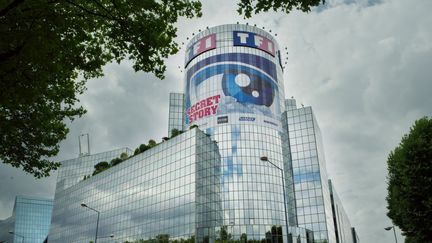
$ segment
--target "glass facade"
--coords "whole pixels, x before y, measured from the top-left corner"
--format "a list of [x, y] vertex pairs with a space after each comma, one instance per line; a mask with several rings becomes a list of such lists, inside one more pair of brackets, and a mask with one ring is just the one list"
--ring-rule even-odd
[[352, 229], [351, 224], [347, 215], [344, 209], [341, 201], [337, 193], [331, 180], [328, 180], [332, 205], [333, 219], [335, 227], [335, 234], [337, 243], [355, 243], [356, 241], [352, 234]]
[[4, 241], [5, 243], [9, 243], [13, 242], [13, 235], [9, 233], [9, 231], [13, 231], [14, 229], [15, 218], [13, 214], [12, 216], [6, 219], [2, 220], [0, 220], [0, 242]]
[[292, 169], [296, 203], [298, 226], [304, 228], [313, 230], [315, 242], [327, 242], [334, 243], [336, 240], [328, 181], [326, 170], [325, 160], [320, 131], [311, 107], [296, 108], [296, 101], [291, 99], [286, 101], [288, 130], [292, 160]]
[[184, 125], [184, 94], [182, 93], [170, 93], [169, 98], [169, 110], [168, 129], [168, 133], [170, 136], [172, 129], [176, 129], [180, 131], [185, 130]]
[[[63, 162], [59, 173], [49, 242], [87, 242], [95, 240], [97, 213], [87, 208], [80, 207], [81, 201], [100, 212], [99, 241], [131, 242], [176, 241], [187, 243], [197, 242], [270, 243], [339, 243], [333, 219], [331, 186], [328, 182], [320, 131], [310, 107], [297, 108], [295, 99], [284, 100], [283, 71], [278, 44], [270, 34], [253, 26], [236, 24], [208, 28], [194, 36], [186, 48], [184, 87], [184, 93], [170, 93], [168, 132], [174, 129], [189, 130], [90, 178], [83, 180], [84, 176], [91, 175], [95, 164], [102, 161], [109, 161], [124, 152], [131, 154], [130, 149], [122, 149], [81, 157]], [[113, 234], [114, 239], [104, 237]], [[190, 129], [193, 124], [199, 128]], [[336, 214], [341, 207], [336, 206]]]
[[352, 227], [351, 230], [353, 239], [353, 243], [360, 243], [360, 242], [359, 238], [355, 229], [355, 227]]
[[[280, 169], [284, 170], [285, 158], [282, 147], [282, 137], [284, 132], [281, 122], [281, 110], [284, 110], [284, 91], [278, 44], [270, 34], [256, 27], [238, 24], [217, 26], [203, 31], [194, 36], [187, 47], [185, 65], [185, 126], [196, 125], [218, 142], [222, 165], [221, 192], [223, 216], [223, 224], [221, 228], [229, 233], [231, 240], [264, 240], [272, 237], [281, 240], [287, 240], [284, 201], [284, 191]], [[265, 155], [270, 161], [259, 160]], [[292, 178], [287, 173], [284, 178]]]
[[[97, 213], [79, 205], [84, 202], [90, 207], [100, 212], [100, 217], [98, 235], [98, 242], [131, 242], [151, 239], [182, 240], [214, 241], [216, 226], [221, 224], [222, 217], [219, 182], [220, 178], [220, 157], [217, 146], [208, 136], [197, 129], [193, 129], [162, 143], [155, 147], [128, 159], [121, 163], [64, 190], [56, 191], [55, 204], [49, 238], [49, 242], [87, 242], [94, 241], [96, 229]], [[114, 239], [107, 238], [110, 234], [114, 234]]]
[[[5, 220], [0, 222], [0, 240], [5, 242], [42, 243], [47, 237], [50, 225], [53, 206], [53, 200], [36, 198], [25, 196], [17, 196], [15, 202], [13, 213], [11, 217]], [[9, 231], [14, 232], [10, 235]]]
[[92, 174], [94, 170], [94, 165], [102, 161], [106, 161], [109, 162], [113, 159], [119, 157], [123, 153], [130, 155], [132, 154], [132, 150], [125, 148], [118, 149], [91, 155], [87, 155], [72, 159], [63, 161], [61, 163], [61, 168], [58, 173], [56, 188], [56, 192], [57, 191], [63, 190], [78, 183], [83, 180], [84, 176], [87, 176]]
[[291, 243], [303, 243], [301, 242], [308, 243], [313, 243], [314, 241], [313, 231], [307, 229], [291, 226], [289, 228], [289, 238], [288, 242]]

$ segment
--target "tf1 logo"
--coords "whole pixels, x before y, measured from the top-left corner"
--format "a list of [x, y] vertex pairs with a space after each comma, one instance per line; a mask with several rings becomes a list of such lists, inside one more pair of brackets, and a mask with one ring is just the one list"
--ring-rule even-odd
[[213, 34], [206, 36], [198, 40], [187, 50], [186, 55], [186, 59], [185, 61], [186, 65], [194, 58], [199, 55], [209, 50], [217, 48], [216, 47], [216, 34]]
[[239, 31], [234, 31], [233, 34], [234, 46], [245, 46], [259, 49], [268, 53], [272, 55], [273, 56], [275, 56], [275, 47], [273, 42], [269, 39], [260, 35], [251, 32]]

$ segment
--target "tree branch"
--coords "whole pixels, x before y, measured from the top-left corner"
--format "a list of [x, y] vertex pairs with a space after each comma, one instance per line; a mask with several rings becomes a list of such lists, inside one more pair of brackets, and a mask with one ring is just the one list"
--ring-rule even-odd
[[25, 1], [23, 0], [15, 0], [12, 2], [4, 8], [5, 9], [0, 10], [0, 17], [2, 17], [6, 15], [9, 11], [17, 7]]
[[11, 58], [18, 55], [22, 49], [24, 45], [25, 44], [22, 44], [13, 50], [8, 51], [3, 53], [0, 53], [0, 62], [2, 62], [6, 61]]
[[74, 6], [91, 15], [98, 16], [103, 18], [110, 19], [110, 17], [109, 16], [94, 12], [91, 11], [87, 9], [82, 6], [71, 1], [65, 1], [68, 3]]

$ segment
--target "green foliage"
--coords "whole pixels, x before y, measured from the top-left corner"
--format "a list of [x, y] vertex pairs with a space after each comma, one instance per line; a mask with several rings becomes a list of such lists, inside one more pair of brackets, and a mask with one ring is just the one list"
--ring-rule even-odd
[[168, 242], [177, 243], [195, 243], [195, 237], [193, 234], [192, 236], [188, 238], [184, 238], [172, 240], [170, 240], [170, 235], [168, 234], [160, 234], [155, 237], [156, 238], [151, 238], [147, 240], [141, 239], [133, 241], [126, 241], [122, 243], [170, 243]]
[[423, 242], [421, 241], [414, 236], [406, 236], [405, 241], [405, 243], [416, 243]]
[[266, 12], [269, 10], [278, 11], [282, 11], [286, 13], [290, 13], [294, 9], [300, 10], [304, 12], [309, 12], [311, 9], [311, 7], [318, 6], [320, 3], [325, 4], [325, 0], [271, 0], [273, 1], [265, 0], [241, 0], [238, 4], [238, 13], [242, 15], [244, 14], [245, 18], [250, 18], [253, 14], [257, 14], [261, 12]]
[[51, 170], [57, 169], [61, 164], [48, 160], [59, 152], [59, 142], [67, 137], [68, 130], [64, 121], [71, 120], [84, 114], [85, 110], [77, 104], [79, 95], [85, 90], [85, 81], [91, 78], [102, 76], [102, 66], [113, 61], [119, 62], [126, 58], [132, 60], [135, 71], [153, 72], [158, 78], [163, 78], [165, 69], [164, 59], [178, 51], [178, 44], [174, 42], [176, 31], [175, 23], [179, 17], [191, 17], [200, 16], [201, 2], [192, 0], [162, 1], [147, 1], [107, 0], [85, 1], [74, 0], [56, 1], [35, 0], [31, 1], [15, 0], [0, 1], [0, 152], [0, 160], [15, 167], [20, 168], [38, 178], [48, 176]]
[[134, 156], [140, 153], [141, 153], [139, 146], [138, 148], [136, 148], [134, 152]]
[[121, 153], [120, 158], [121, 160], [125, 160], [128, 159], [128, 154], [126, 152], [122, 152], [124, 153]]
[[409, 133], [403, 137], [399, 145], [390, 154], [388, 158], [388, 192], [387, 201], [389, 210], [387, 214], [392, 220], [403, 232], [409, 242], [432, 242], [432, 157], [432, 119], [425, 117], [416, 121]]
[[247, 241], [247, 235], [248, 234], [245, 233], [241, 234], [240, 239], [240, 243], [246, 243]]
[[171, 138], [175, 137], [183, 133], [184, 132], [177, 129], [176, 130], [175, 128], [171, 130]]
[[[85, 111], [83, 107], [77, 106], [78, 96], [84, 92], [87, 79], [103, 76], [102, 68], [105, 64], [115, 61], [119, 63], [126, 58], [132, 60], [134, 70], [154, 73], [158, 78], [163, 78], [166, 67], [163, 60], [179, 51], [179, 45], [174, 41], [177, 29], [175, 25], [179, 17], [201, 17], [201, 2], [197, 0], [156, 1], [152, 0], [145, 1], [109, 0], [79, 1], [80, 0], [51, 1], [35, 0], [31, 1], [15, 0], [0, 1], [0, 91], [0, 160], [15, 167], [20, 168], [38, 178], [48, 176], [51, 171], [59, 167], [60, 163], [48, 160], [59, 153], [59, 142], [64, 139], [69, 131], [64, 122], [83, 115]], [[238, 12], [249, 18], [251, 14], [271, 10], [280, 10], [288, 13], [293, 9], [308, 11], [326, 0], [240, 0]], [[150, 148], [157, 144], [149, 143]]]
[[97, 163], [94, 167], [95, 170], [94, 171], [92, 175], [95, 175], [111, 167], [111, 166], [108, 162], [104, 161]]
[[111, 160], [110, 163], [111, 166], [114, 166], [124, 161], [122, 160], [124, 159], [119, 158], [115, 158]]
[[227, 227], [228, 226], [224, 225], [222, 226], [221, 227], [221, 228], [219, 232], [219, 236], [220, 240], [224, 241], [228, 240], [228, 236]]
[[198, 128], [198, 126], [194, 124], [195, 125], [192, 125], [188, 128], [191, 130], [195, 128]]
[[[92, 176], [97, 174], [110, 168], [119, 164], [128, 159], [128, 154], [124, 152], [122, 153], [121, 153], [120, 157], [112, 159], [109, 163], [105, 161], [100, 162], [94, 166], [94, 170], [92, 174]], [[83, 180], [90, 178], [90, 175], [86, 176], [84, 176]], [[138, 148], [135, 151], [136, 154]]]
[[147, 146], [146, 144], [142, 144], [137, 147], [134, 152], [134, 156], [146, 151], [147, 150], [158, 145], [153, 139], [151, 139], [149, 140]]
[[153, 147], [154, 147], [158, 144], [152, 139], [151, 138], [148, 142], [148, 147], [152, 148]]
[[140, 153], [141, 153], [149, 149], [150, 147], [144, 144], [141, 144], [139, 147], [139, 149]]
[[169, 243], [169, 238], [171, 237], [167, 234], [159, 234], [161, 235], [157, 235], [156, 238], [158, 243]]

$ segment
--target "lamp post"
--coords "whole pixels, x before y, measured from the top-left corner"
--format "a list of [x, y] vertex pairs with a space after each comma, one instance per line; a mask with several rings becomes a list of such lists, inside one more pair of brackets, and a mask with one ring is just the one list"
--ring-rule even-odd
[[25, 240], [24, 236], [18, 234], [12, 231], [10, 231], [7, 233], [18, 236], [22, 238], [22, 243], [24, 243], [24, 238]]
[[83, 202], [81, 203], [81, 207], [84, 207], [94, 211], [97, 212], [97, 222], [96, 229], [95, 238], [95, 242], [93, 243], [97, 243], [98, 228], [99, 222], [100, 213], [99, 211], [88, 206]]
[[286, 200], [285, 189], [284, 180], [284, 176], [283, 169], [276, 165], [272, 162], [269, 160], [267, 156], [263, 156], [259, 158], [261, 161], [265, 161], [269, 163], [279, 170], [281, 173], [282, 185], [284, 201], [284, 206], [286, 226], [286, 236], [288, 237], [289, 230], [288, 229], [288, 221], [287, 217]]
[[234, 240], [234, 233], [233, 228], [235, 224], [236, 223], [232, 221], [228, 224], [231, 226], [231, 235], [230, 242], [233, 242]]
[[98, 239], [105, 238], [113, 238], [114, 236], [112, 233], [111, 235], [103, 236], [98, 237]]
[[387, 231], [391, 230], [392, 228], [394, 232], [395, 242], [397, 243], [397, 239], [394, 224], [393, 226], [385, 227], [384, 229]]

